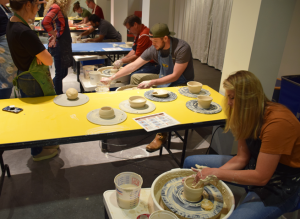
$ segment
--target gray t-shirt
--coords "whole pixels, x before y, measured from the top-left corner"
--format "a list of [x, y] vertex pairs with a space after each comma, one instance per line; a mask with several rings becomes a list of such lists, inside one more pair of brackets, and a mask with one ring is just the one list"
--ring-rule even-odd
[[[194, 79], [194, 75], [193, 60], [191, 49], [188, 43], [180, 39], [175, 38], [171, 37], [172, 43], [172, 52], [173, 64], [177, 63], [180, 64], [188, 62], [188, 65], [183, 74], [186, 80], [191, 81], [195, 80]], [[140, 57], [144, 60], [149, 62], [152, 58], [157, 64], [158, 62], [158, 52], [155, 48], [154, 46], [151, 46], [143, 52], [143, 53]], [[170, 54], [170, 49], [166, 49], [168, 50], [161, 50], [161, 55], [162, 57], [166, 57]]]
[[116, 42], [120, 42], [122, 41], [122, 37], [120, 33], [112, 26], [112, 24], [107, 21], [103, 19], [101, 19], [99, 26], [99, 33], [100, 35], [104, 35], [106, 37], [104, 38], [105, 40], [110, 39], [114, 39], [118, 41]]

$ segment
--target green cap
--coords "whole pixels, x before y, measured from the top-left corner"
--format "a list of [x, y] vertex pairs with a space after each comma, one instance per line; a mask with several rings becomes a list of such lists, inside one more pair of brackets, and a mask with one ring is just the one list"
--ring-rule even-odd
[[154, 36], [149, 36], [153, 38], [158, 38], [166, 36], [172, 36], [176, 34], [174, 32], [170, 32], [168, 27], [167, 24], [160, 23], [156, 23], [158, 24], [153, 25], [150, 30], [150, 33]]

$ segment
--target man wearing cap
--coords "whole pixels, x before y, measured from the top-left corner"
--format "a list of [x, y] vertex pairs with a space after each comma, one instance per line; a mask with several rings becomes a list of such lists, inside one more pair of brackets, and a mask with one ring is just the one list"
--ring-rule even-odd
[[[139, 88], [148, 88], [155, 86], [159, 88], [164, 87], [186, 85], [187, 82], [194, 80], [194, 73], [192, 53], [189, 44], [182, 40], [172, 37], [176, 33], [170, 32], [166, 24], [159, 23], [151, 27], [149, 36], [152, 42], [152, 46], [145, 50], [143, 54], [133, 62], [126, 66], [110, 78], [102, 78], [100, 82], [109, 83], [114, 80], [129, 74], [148, 62], [152, 59], [160, 64], [160, 69], [159, 78], [155, 79], [150, 76], [138, 85]], [[153, 141], [146, 147], [147, 151], [152, 152], [158, 150], [167, 138], [167, 133], [158, 133]]]
[[[121, 59], [118, 60], [113, 63], [115, 69], [116, 68], [120, 68], [123, 64], [127, 64], [132, 62], [142, 55], [143, 52], [150, 47], [151, 47], [152, 43], [149, 37], [149, 33], [150, 29], [141, 23], [141, 22], [140, 18], [135, 15], [130, 15], [125, 19], [123, 24], [127, 29], [130, 33], [134, 35], [134, 43], [132, 47], [132, 49], [126, 56]], [[146, 73], [151, 73], [156, 74], [157, 78], [160, 70], [160, 66], [155, 62], [153, 60], [149, 60], [151, 61], [147, 63], [138, 69], [131, 73], [131, 77], [133, 74]]]

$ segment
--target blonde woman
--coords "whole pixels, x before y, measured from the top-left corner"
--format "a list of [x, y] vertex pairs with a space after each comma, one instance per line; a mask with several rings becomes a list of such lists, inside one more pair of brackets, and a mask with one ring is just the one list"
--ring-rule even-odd
[[67, 76], [68, 72], [68, 67], [72, 66], [72, 50], [71, 45], [72, 41], [69, 27], [68, 22], [67, 13], [69, 9], [71, 0], [49, 0], [45, 8], [45, 16], [42, 22], [44, 28], [48, 33], [49, 37], [49, 41], [48, 48], [49, 46], [49, 51], [54, 58], [55, 72], [55, 78], [54, 76], [53, 81], [55, 88], [56, 94], [59, 95], [63, 93], [63, 89], [62, 80]]
[[196, 181], [209, 175], [214, 175], [224, 181], [241, 185], [249, 189], [249, 191], [246, 197], [229, 218], [246, 219], [278, 218], [282, 214], [296, 210], [296, 206], [299, 206], [300, 198], [300, 123], [290, 110], [282, 105], [275, 103], [269, 101], [265, 95], [261, 84], [255, 75], [247, 71], [239, 71], [234, 74], [229, 76], [223, 83], [226, 93], [225, 98], [227, 103], [225, 109], [227, 116], [227, 120], [225, 131], [230, 130], [238, 141], [238, 151], [236, 156], [218, 155], [196, 155], [187, 157], [184, 163], [184, 168], [188, 168], [195, 167], [195, 164], [209, 166], [200, 172], [192, 168], [197, 174], [195, 180]]

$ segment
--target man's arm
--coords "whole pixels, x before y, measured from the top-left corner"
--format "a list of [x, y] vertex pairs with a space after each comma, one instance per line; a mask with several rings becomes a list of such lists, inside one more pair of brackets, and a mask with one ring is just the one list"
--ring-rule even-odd
[[119, 78], [129, 74], [131, 73], [142, 66], [149, 62], [150, 61], [146, 61], [139, 57], [138, 59], [137, 59], [133, 62], [127, 65], [118, 72], [111, 77], [110, 78], [102, 77], [101, 82], [105, 83], [109, 83], [111, 81]]
[[179, 79], [180, 76], [182, 75], [188, 64], [188, 62], [184, 63], [175, 63], [174, 70], [173, 68], [173, 73], [169, 75], [165, 76], [161, 78], [152, 80], [147, 82], [148, 83], [143, 83], [143, 82], [139, 85], [137, 86], [140, 88], [146, 88], [150, 87], [154, 85], [161, 85], [171, 83]]
[[78, 36], [86, 36], [92, 33], [95, 29], [92, 27], [91, 28], [85, 31]]
[[133, 62], [140, 56], [136, 56], [135, 54], [135, 51], [133, 50], [131, 50], [125, 57], [121, 59], [122, 63], [128, 63]]
[[99, 37], [98, 38], [90, 39], [89, 38], [88, 42], [102, 42], [104, 38], [104, 35], [99, 35]]

